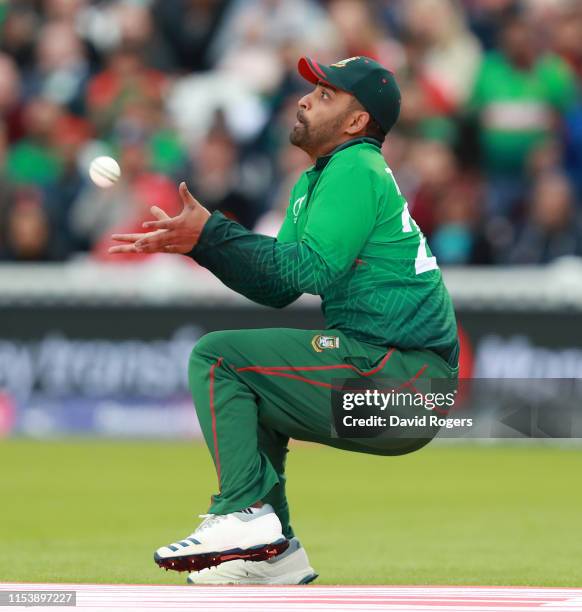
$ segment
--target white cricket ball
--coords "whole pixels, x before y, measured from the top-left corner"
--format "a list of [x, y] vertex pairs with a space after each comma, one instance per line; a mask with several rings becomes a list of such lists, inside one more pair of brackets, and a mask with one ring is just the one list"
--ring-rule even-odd
[[90, 164], [89, 173], [91, 180], [99, 187], [104, 188], [108, 188], [114, 185], [119, 179], [121, 175], [121, 171], [119, 165], [116, 160], [108, 156], [101, 156], [94, 159]]

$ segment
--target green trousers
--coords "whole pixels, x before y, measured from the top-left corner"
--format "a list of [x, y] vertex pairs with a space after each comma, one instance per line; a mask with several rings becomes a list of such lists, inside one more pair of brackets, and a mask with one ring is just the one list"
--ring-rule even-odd
[[285, 464], [289, 438], [312, 441], [347, 450], [382, 455], [398, 455], [414, 451], [428, 443], [430, 439], [394, 439], [378, 438], [338, 439], [331, 436], [331, 380], [369, 375], [402, 380], [424, 377], [435, 378], [453, 378], [457, 371], [432, 351], [387, 349], [358, 341], [336, 330], [270, 329], [213, 331], [202, 337], [194, 347], [189, 364], [189, 382], [200, 425], [217, 470], [219, 493], [212, 496], [211, 513], [224, 514], [240, 510], [260, 500], [272, 504], [282, 523], [285, 537], [293, 537], [293, 532], [289, 522], [289, 509], [285, 493]]

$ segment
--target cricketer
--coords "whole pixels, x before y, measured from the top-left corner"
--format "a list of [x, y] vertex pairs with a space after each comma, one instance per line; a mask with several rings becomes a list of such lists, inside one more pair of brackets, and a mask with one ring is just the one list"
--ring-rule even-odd
[[298, 63], [299, 74], [315, 87], [298, 101], [297, 119], [289, 140], [311, 157], [313, 165], [303, 173], [293, 188], [284, 221], [276, 238], [253, 233], [219, 212], [210, 213], [189, 192], [185, 182], [178, 186], [184, 210], [172, 219], [157, 207], [151, 208], [156, 220], [146, 222], [147, 233], [113, 235], [121, 244], [111, 248], [111, 252], [177, 253], [189, 256], [216, 275], [226, 286], [260, 304], [282, 309], [305, 293], [321, 295], [325, 329], [254, 329], [217, 331], [204, 335], [194, 347], [189, 364], [189, 383], [197, 415], [217, 472], [218, 490], [202, 523], [190, 536], [158, 549], [153, 557], [160, 567], [189, 572], [190, 584], [305, 584], [317, 577], [290, 523], [290, 514], [285, 492], [285, 461], [290, 438], [320, 443], [347, 450], [388, 456], [409, 453], [427, 444], [431, 438], [332, 438], [331, 381], [339, 376], [365, 377], [372, 374], [392, 379], [457, 378], [459, 347], [453, 306], [437, 264], [381, 152], [382, 141], [398, 119], [401, 95], [393, 74], [377, 62], [361, 55], [326, 66], [304, 56]]

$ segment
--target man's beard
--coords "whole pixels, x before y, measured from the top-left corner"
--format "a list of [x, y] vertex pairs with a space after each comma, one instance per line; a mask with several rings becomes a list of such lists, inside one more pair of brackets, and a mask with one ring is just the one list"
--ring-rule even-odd
[[291, 144], [299, 147], [307, 153], [311, 155], [317, 152], [326, 152], [328, 143], [330, 143], [330, 151], [333, 147], [332, 143], [336, 141], [339, 134], [339, 129], [345, 118], [344, 114], [343, 116], [335, 117], [320, 125], [314, 126], [303, 117], [299, 111], [297, 118], [301, 125], [293, 127], [289, 137]]
[[311, 146], [313, 137], [313, 133], [307, 120], [299, 115], [301, 114], [297, 112], [297, 119], [300, 125], [295, 125], [290, 132], [289, 139], [292, 144], [307, 151]]

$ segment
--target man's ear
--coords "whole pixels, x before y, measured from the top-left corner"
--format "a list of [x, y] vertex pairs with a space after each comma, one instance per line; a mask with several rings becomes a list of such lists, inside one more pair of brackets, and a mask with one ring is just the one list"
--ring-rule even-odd
[[350, 122], [346, 130], [348, 134], [353, 135], [357, 134], [363, 131], [370, 120], [370, 115], [367, 111], [359, 110], [353, 114]]

